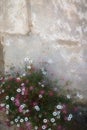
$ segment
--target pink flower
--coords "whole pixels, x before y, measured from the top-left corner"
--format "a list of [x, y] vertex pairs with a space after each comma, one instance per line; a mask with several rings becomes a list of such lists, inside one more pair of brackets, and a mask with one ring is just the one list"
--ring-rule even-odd
[[35, 88], [33, 86], [30, 86], [29, 90], [31, 91]]
[[18, 82], [18, 83], [22, 80], [19, 78], [20, 77], [16, 78], [16, 82]]
[[32, 128], [31, 124], [28, 122], [26, 122], [26, 126], [27, 130], [31, 130]]
[[20, 106], [20, 102], [18, 98], [15, 99], [15, 104], [16, 106]]
[[28, 95], [28, 88], [25, 89], [25, 94], [23, 95]]
[[42, 95], [46, 92], [43, 90], [41, 90], [40, 93]]
[[23, 108], [20, 106], [18, 110], [20, 113], [23, 112]]
[[37, 102], [33, 102], [32, 105], [35, 106], [37, 105]]

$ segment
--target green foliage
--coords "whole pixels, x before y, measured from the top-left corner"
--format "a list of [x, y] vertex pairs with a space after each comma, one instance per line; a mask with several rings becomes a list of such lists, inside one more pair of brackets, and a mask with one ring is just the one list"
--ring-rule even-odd
[[2, 97], [2, 101], [1, 106], [2, 110], [7, 114], [8, 122], [9, 125], [13, 125], [16, 124], [18, 128], [19, 127], [26, 126], [27, 130], [29, 127], [33, 127], [31, 129], [41, 130], [45, 129], [50, 130], [67, 130], [69, 125], [71, 125], [73, 122], [73, 116], [72, 111], [74, 111], [74, 107], [72, 101], [59, 93], [60, 92], [55, 91], [55, 89], [54, 84], [50, 81], [49, 81], [47, 77], [43, 75], [44, 74], [40, 71], [35, 71], [33, 72], [24, 76], [20, 75], [14, 76], [16, 77], [11, 76], [4, 78], [2, 78], [1, 83], [0, 95], [4, 95]]

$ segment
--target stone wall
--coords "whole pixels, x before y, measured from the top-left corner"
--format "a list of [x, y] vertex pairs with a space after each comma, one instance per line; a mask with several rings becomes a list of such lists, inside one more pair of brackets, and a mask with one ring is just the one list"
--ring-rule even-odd
[[17, 67], [23, 67], [25, 57], [29, 57], [29, 58], [33, 59], [34, 63], [36, 66], [40, 66], [44, 65], [48, 71], [49, 75], [51, 75], [52, 78], [56, 79], [60, 79], [60, 81], [65, 82], [68, 80], [72, 82], [71, 84], [67, 86], [67, 88], [72, 89], [77, 89], [77, 90], [82, 92], [85, 98], [87, 99], [87, 46], [87, 42], [86, 44], [87, 38], [87, 0], [20, 0], [1, 0], [0, 3], [0, 30], [1, 36], [3, 33], [4, 39], [3, 45], [4, 51], [4, 55], [5, 71], [9, 70], [12, 64], [13, 65]]

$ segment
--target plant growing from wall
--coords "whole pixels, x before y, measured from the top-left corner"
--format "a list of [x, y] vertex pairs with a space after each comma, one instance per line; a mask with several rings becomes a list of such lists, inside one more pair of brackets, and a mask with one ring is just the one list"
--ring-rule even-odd
[[31, 68], [33, 67], [30, 67], [30, 73], [28, 73], [21, 75], [17, 73], [15, 76], [9, 75], [10, 76], [1, 77], [0, 80], [0, 98], [1, 96], [0, 105], [0, 110], [5, 112], [3, 113], [5, 113], [7, 117], [6, 121], [5, 121], [8, 126], [16, 125], [19, 129], [36, 130], [68, 130], [75, 123], [73, 114], [76, 110], [76, 108], [72, 102], [71, 99], [67, 98], [63, 95], [62, 95], [53, 88], [55, 88], [55, 84], [54, 84], [45, 76], [41, 70], [36, 70]]

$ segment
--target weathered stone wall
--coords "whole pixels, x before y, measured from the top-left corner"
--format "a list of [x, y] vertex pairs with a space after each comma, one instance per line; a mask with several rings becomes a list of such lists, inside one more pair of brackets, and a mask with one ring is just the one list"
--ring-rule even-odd
[[4, 49], [4, 54], [5, 70], [7, 71], [9, 67], [13, 64], [17, 67], [22, 67], [24, 62], [24, 58], [27, 57], [32, 58], [36, 66], [42, 66], [42, 63], [43, 64], [54, 79], [60, 79], [65, 81], [69, 80], [73, 83], [67, 87], [73, 89], [75, 88], [83, 93], [84, 96], [87, 100], [87, 46], [87, 42], [86, 44], [87, 38], [87, 0], [20, 0], [1, 0], [0, 3], [0, 31], [2, 35], [3, 33], [4, 39], [3, 45]]

